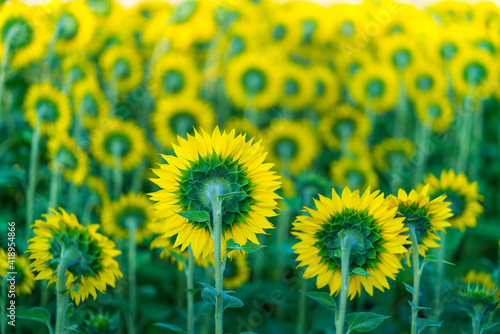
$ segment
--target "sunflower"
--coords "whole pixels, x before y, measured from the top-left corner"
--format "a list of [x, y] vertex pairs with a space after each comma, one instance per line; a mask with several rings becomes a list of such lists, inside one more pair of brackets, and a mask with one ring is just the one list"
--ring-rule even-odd
[[[128, 47], [135, 45], [135, 41], [129, 24], [123, 24], [121, 19], [114, 23], [111, 21], [105, 21], [99, 25], [97, 30], [91, 43], [87, 45], [86, 53], [96, 58], [100, 57], [106, 51], [113, 46]], [[96, 0], [99, 1], [103, 0]]]
[[497, 72], [498, 68], [494, 57], [489, 53], [485, 51], [472, 51], [461, 54], [452, 60], [450, 67], [450, 74], [455, 94], [462, 97], [471, 96], [475, 100], [479, 98], [486, 98], [492, 95], [495, 91], [499, 76]]
[[320, 152], [320, 146], [314, 129], [310, 122], [306, 120], [290, 120], [278, 119], [271, 122], [270, 126], [263, 134], [264, 143], [269, 150], [268, 160], [276, 164], [276, 169], [285, 171], [282, 174], [286, 174], [288, 171], [293, 174], [297, 174], [303, 171], [309, 167]]
[[454, 112], [450, 101], [446, 97], [441, 97], [441, 98], [429, 100], [423, 99], [416, 101], [415, 109], [418, 117], [423, 124], [432, 128], [434, 132], [441, 133], [448, 129], [452, 123], [454, 118]]
[[266, 33], [268, 36], [269, 43], [276, 47], [278, 49], [286, 51], [292, 51], [300, 45], [301, 41], [301, 28], [296, 16], [294, 15], [288, 15], [288, 13], [281, 11], [275, 11], [271, 16], [269, 29]]
[[164, 98], [157, 101], [155, 110], [151, 115], [151, 125], [156, 138], [157, 138], [164, 148], [170, 149], [178, 136], [185, 138], [188, 133], [192, 134], [195, 128], [213, 128], [215, 121], [215, 116], [213, 108], [211, 105], [201, 100], [179, 96], [180, 97]]
[[9, 271], [9, 265], [7, 252], [2, 248], [0, 246], [0, 277], [4, 277], [6, 276], [8, 271]]
[[331, 18], [326, 21], [324, 26], [319, 31], [319, 38], [324, 43], [338, 47], [341, 49], [348, 43], [350, 44], [359, 34], [364, 21], [364, 12], [360, 6], [345, 4], [337, 4], [330, 6], [326, 11], [326, 15]]
[[247, 254], [241, 251], [233, 251], [227, 256], [231, 258], [231, 260], [226, 262], [226, 265], [224, 271], [223, 285], [226, 289], [230, 290], [237, 289], [245, 283], [249, 281], [251, 273], [247, 258]]
[[135, 239], [138, 244], [142, 243], [145, 239], [151, 238], [152, 232], [148, 225], [155, 222], [155, 218], [153, 212], [149, 209], [152, 204], [150, 200], [143, 194], [137, 194], [130, 192], [131, 193], [121, 195], [118, 201], [113, 201], [103, 208], [101, 220], [101, 226], [104, 233], [116, 239], [123, 239], [128, 238], [129, 232], [132, 228], [136, 230]]
[[[348, 293], [351, 299], [361, 294], [362, 286], [369, 295], [373, 295], [373, 286], [382, 291], [390, 288], [386, 277], [394, 280], [398, 272], [402, 267], [399, 260], [400, 254], [406, 253], [407, 236], [403, 233], [408, 229], [403, 226], [403, 218], [395, 218], [396, 210], [384, 203], [384, 196], [377, 191], [371, 192], [368, 187], [361, 196], [359, 190], [351, 192], [347, 186], [343, 191], [341, 197], [332, 188], [332, 199], [320, 195], [319, 200], [315, 200], [316, 209], [305, 208], [309, 215], [298, 216], [293, 225], [293, 234], [300, 241], [292, 247], [298, 255], [296, 261], [300, 261], [299, 267], [307, 266], [304, 275], [305, 279], [317, 276], [316, 284], [319, 289], [328, 285], [331, 294], [339, 293], [341, 285], [340, 258], [340, 246], [339, 233], [343, 231], [351, 235], [358, 240], [350, 251], [349, 264], [351, 276]], [[363, 276], [351, 272], [358, 267], [364, 270], [371, 276]]]
[[94, 15], [86, 3], [81, 0], [65, 3], [61, 8], [61, 12], [57, 15], [55, 31], [55, 52], [60, 55], [76, 51], [84, 50], [91, 41], [96, 27], [96, 24]]
[[348, 105], [345, 104], [338, 107], [320, 119], [319, 126], [319, 131], [321, 134], [321, 138], [328, 147], [333, 150], [339, 150], [341, 147], [342, 141], [346, 140], [347, 141], [359, 139], [363, 140], [370, 133], [370, 124], [368, 119], [364, 113], [362, 113]]
[[[132, 29], [137, 42], [140, 47], [147, 46], [152, 46], [149, 42], [144, 43], [143, 35], [145, 30], [144, 27], [146, 27], [157, 17], [165, 15], [170, 15], [172, 11], [172, 5], [164, 1], [160, 1], [154, 0], [152, 1], [143, 1], [138, 3], [133, 7], [127, 11], [128, 16], [132, 25]], [[156, 25], [156, 30], [163, 33], [163, 30], [158, 28]]]
[[374, 188], [377, 188], [379, 184], [379, 179], [377, 174], [373, 168], [370, 159], [366, 156], [360, 156], [355, 159], [347, 157], [343, 157], [338, 160], [334, 161], [330, 164], [330, 175], [333, 182], [340, 187], [346, 186], [355, 189], [362, 189], [370, 186]]
[[16, 253], [15, 259], [14, 268], [15, 275], [16, 295], [31, 295], [33, 289], [35, 285], [35, 277], [30, 267], [30, 261], [25, 257]]
[[49, 284], [56, 282], [59, 264], [64, 259], [67, 264], [65, 288], [70, 292], [71, 297], [77, 305], [91, 294], [96, 300], [96, 290], [104, 293], [108, 285], [115, 287], [116, 279], [123, 276], [115, 259], [121, 252], [115, 249], [115, 244], [105, 236], [96, 232], [99, 228], [98, 224], [81, 225], [74, 214], [69, 214], [61, 208], [60, 213], [51, 208], [52, 213], [42, 215], [45, 219], [36, 220], [33, 226], [35, 236], [29, 240], [28, 250], [31, 254], [30, 259], [34, 260], [31, 264], [32, 271], [38, 272], [35, 280], [49, 279]]
[[316, 111], [324, 114], [332, 109], [336, 103], [340, 100], [340, 89], [339, 85], [336, 80], [333, 72], [325, 65], [316, 65], [311, 68], [311, 73], [314, 79], [314, 87], [315, 93], [313, 101], [313, 106]]
[[231, 131], [235, 129], [235, 134], [238, 135], [242, 134], [246, 134], [248, 140], [253, 138], [257, 141], [261, 139], [261, 133], [259, 128], [249, 121], [243, 117], [234, 116], [229, 118], [228, 119], [225, 126], [226, 133]]
[[368, 67], [376, 61], [371, 54], [362, 52], [347, 56], [342, 54], [337, 55], [334, 60], [335, 68], [339, 77], [343, 83], [349, 83], [356, 74], [362, 69]]
[[100, 202], [101, 208], [106, 207], [107, 207], [110, 202], [110, 197], [108, 191], [104, 182], [102, 178], [97, 176], [92, 175], [88, 175], [86, 179], [86, 183], [89, 189], [93, 191], [98, 197]]
[[411, 140], [407, 139], [386, 138], [380, 143], [374, 145], [373, 150], [373, 157], [374, 165], [377, 170], [381, 172], [386, 172], [398, 157], [403, 158], [402, 162], [408, 162], [412, 157], [415, 151], [415, 146]]
[[441, 28], [440, 34], [433, 34], [430, 39], [429, 48], [428, 52], [432, 55], [436, 55], [447, 63], [451, 61], [457, 56], [465, 52], [470, 48], [464, 40], [463, 35], [465, 33], [462, 25], [456, 24]]
[[110, 118], [100, 123], [97, 128], [93, 130], [90, 136], [90, 148], [92, 154], [97, 161], [110, 167], [114, 166], [115, 162], [115, 158], [119, 159], [120, 164], [123, 171], [129, 171], [139, 164], [146, 153], [146, 141], [144, 132], [137, 124], [130, 120], [126, 121], [116, 118]]
[[34, 84], [29, 87], [24, 103], [24, 116], [33, 129], [38, 121], [40, 125], [40, 132], [44, 135], [50, 135], [63, 132], [67, 132], [71, 122], [71, 112], [69, 100], [67, 96], [49, 83], [44, 83], [40, 84]]
[[135, 49], [125, 46], [112, 46], [104, 52], [100, 58], [99, 64], [102, 69], [105, 80], [114, 82], [119, 92], [125, 94], [139, 86], [142, 80], [143, 71], [141, 58]]
[[239, 108], [244, 108], [250, 106], [259, 110], [264, 110], [272, 107], [277, 103], [280, 96], [281, 84], [280, 86], [281, 79], [278, 71], [276, 71], [274, 60], [269, 57], [262, 57], [261, 53], [251, 52], [246, 52], [242, 54], [232, 58], [228, 62], [224, 76], [225, 88], [228, 95], [234, 105]]
[[475, 270], [469, 270], [465, 276], [461, 277], [462, 281], [468, 284], [476, 284], [482, 286], [488, 290], [491, 291], [495, 290], [496, 285], [494, 280], [492, 279], [492, 275], [488, 273], [484, 272], [478, 272]]
[[217, 126], [211, 135], [204, 131], [196, 131], [194, 136], [188, 135], [186, 140], [179, 137], [179, 145], [174, 145], [176, 156], [162, 156], [169, 164], [161, 164], [159, 168], [152, 171], [159, 177], [151, 180], [162, 189], [152, 194], [152, 200], [157, 202], [153, 207], [162, 223], [161, 234], [166, 238], [177, 235], [174, 247], [181, 245], [182, 252], [190, 244], [195, 258], [206, 257], [214, 252], [212, 237], [209, 232], [212, 228], [209, 221], [199, 222], [182, 217], [179, 213], [202, 210], [212, 214], [211, 201], [207, 194], [215, 187], [220, 194], [239, 192], [222, 203], [221, 213], [222, 217], [222, 255], [226, 254], [226, 240], [232, 239], [241, 246], [249, 241], [259, 244], [256, 234], [273, 227], [266, 217], [275, 216], [278, 195], [274, 192], [280, 187], [279, 176], [270, 170], [272, 164], [264, 163], [265, 155], [261, 142], [246, 141], [244, 135], [235, 136], [235, 131], [220, 133]]
[[95, 66], [90, 62], [86, 56], [80, 53], [74, 53], [64, 57], [61, 63], [62, 68], [66, 82], [73, 88], [75, 84], [84, 81], [90, 82], [91, 81], [98, 83]]
[[413, 101], [416, 102], [422, 99], [435, 99], [440, 98], [446, 95], [446, 90], [447, 86], [446, 77], [444, 73], [436, 70], [434, 67], [422, 62], [417, 62], [414, 66], [410, 67], [404, 74], [405, 87], [409, 98]]
[[387, 62], [393, 66], [397, 71], [405, 71], [412, 67], [418, 60], [418, 55], [421, 54], [417, 47], [416, 43], [414, 42], [406, 36], [394, 35], [393, 36], [385, 37], [380, 41], [378, 50], [380, 59], [385, 62]]
[[37, 24], [38, 9], [34, 7], [28, 6], [20, 2], [16, 1], [2, 7], [0, 13], [0, 56], [5, 53], [5, 47], [7, 47], [10, 60], [9, 65], [16, 69], [23, 68], [34, 62], [41, 60], [44, 56], [46, 52], [46, 46], [50, 36], [46, 25]]
[[359, 70], [349, 83], [349, 90], [356, 103], [361, 106], [366, 106], [380, 113], [392, 109], [396, 104], [399, 91], [399, 80], [395, 69], [387, 64], [372, 64]]
[[282, 92], [281, 103], [285, 106], [293, 111], [298, 111], [307, 107], [312, 103], [316, 89], [316, 82], [310, 74], [310, 70], [292, 62], [288, 62], [284, 67], [282, 75]]
[[429, 197], [435, 198], [445, 194], [447, 201], [451, 202], [450, 206], [454, 215], [448, 221], [452, 227], [457, 228], [464, 232], [466, 227], [475, 227], [479, 216], [483, 213], [484, 209], [480, 203], [485, 198], [479, 192], [479, 188], [477, 182], [470, 182], [465, 174], [461, 173], [457, 175], [454, 170], [443, 170], [439, 178], [430, 173], [424, 177], [424, 183], [429, 186]]
[[86, 129], [91, 130], [96, 127], [99, 123], [107, 117], [110, 111], [109, 105], [102, 90], [97, 82], [93, 80], [84, 80], [77, 83], [74, 87], [73, 94], [74, 106], [77, 114], [81, 114], [83, 125]]
[[85, 151], [78, 147], [74, 139], [64, 132], [63, 134], [57, 134], [49, 138], [47, 145], [48, 154], [52, 161], [51, 164], [57, 163], [62, 170], [65, 179], [69, 181], [70, 180], [77, 186], [81, 185], [84, 181], [89, 171], [89, 159]]
[[449, 202], [444, 202], [445, 194], [432, 200], [428, 197], [429, 185], [425, 185], [420, 191], [412, 190], [408, 195], [403, 189], [399, 189], [398, 196], [390, 195], [387, 198], [387, 204], [392, 208], [397, 208], [397, 216], [405, 218], [404, 223], [406, 227], [414, 230], [418, 244], [418, 252], [424, 258], [428, 248], [436, 248], [441, 246], [436, 241], [441, 240], [437, 233], [439, 231], [444, 231], [445, 227], [451, 226], [446, 220], [452, 216], [451, 209], [448, 208]]
[[198, 93], [201, 83], [201, 75], [192, 57], [184, 54], [176, 53], [167, 53], [160, 58], [154, 65], [151, 77], [149, 80], [149, 87], [154, 96], [158, 98], [165, 96], [183, 96], [189, 98], [195, 97]]

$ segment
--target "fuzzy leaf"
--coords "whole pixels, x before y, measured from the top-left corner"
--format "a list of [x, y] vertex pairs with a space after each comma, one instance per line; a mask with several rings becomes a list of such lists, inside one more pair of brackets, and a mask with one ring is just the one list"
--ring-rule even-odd
[[245, 245], [241, 246], [235, 242], [231, 239], [229, 239], [226, 243], [226, 248], [229, 250], [239, 250], [244, 251], [248, 253], [252, 253], [262, 248], [267, 247], [263, 245], [257, 245], [248, 241]]
[[[405, 286], [406, 290], [412, 294], [413, 295], [414, 290], [412, 286], [408, 284], [403, 282], [403, 283]], [[422, 294], [423, 293], [419, 292], [419, 296], [422, 296]]]
[[425, 329], [431, 327], [441, 327], [443, 321], [438, 322], [434, 321], [424, 318], [419, 318], [418, 317], [417, 322], [418, 333], [420, 333]]
[[78, 325], [76, 324], [71, 325], [66, 327], [64, 327], [64, 331], [65, 333], [68, 332], [79, 332], [78, 327]]
[[208, 212], [204, 211], [187, 211], [189, 212], [184, 212], [176, 213], [179, 215], [187, 219], [201, 223], [210, 221], [210, 216]]
[[409, 301], [408, 302], [412, 308], [414, 308], [418, 310], [430, 310], [430, 308], [428, 307], [418, 306], [413, 303], [414, 302]]
[[211, 304], [216, 305], [216, 300], [218, 295], [222, 297], [222, 307], [224, 311], [227, 308], [239, 308], [245, 305], [240, 299], [233, 296], [229, 295], [229, 293], [234, 293], [234, 291], [218, 291], [213, 287], [205, 283], [199, 283], [205, 287], [201, 293], [201, 298]]
[[433, 262], [439, 262], [451, 265], [456, 265], [452, 263], [439, 258], [440, 257], [434, 256], [436, 255], [428, 254], [424, 259], [424, 263]]
[[369, 277], [373, 277], [373, 276], [366, 272], [364, 269], [360, 268], [356, 268], [352, 270], [351, 275], [357, 275]]
[[357, 312], [355, 313], [351, 313], [346, 316], [346, 320], [348, 324], [348, 334], [352, 331], [363, 332], [367, 332], [371, 331], [379, 326], [382, 322], [391, 317], [387, 316], [369, 312]]
[[153, 324], [155, 325], [153, 326], [162, 327], [160, 328], [165, 328], [176, 333], [187, 333], [186, 331], [174, 325], [166, 323], [158, 322]]
[[308, 297], [328, 308], [330, 310], [335, 312], [337, 308], [336, 302], [335, 301], [333, 297], [327, 293], [323, 292], [306, 292], [298, 290], [302, 293]]
[[45, 308], [41, 307], [32, 307], [34, 308], [26, 309], [22, 309], [18, 310], [16, 314], [16, 318], [23, 319], [31, 320], [41, 322], [45, 324], [49, 330], [50, 333], [52, 333], [52, 329], [50, 323], [50, 314]]

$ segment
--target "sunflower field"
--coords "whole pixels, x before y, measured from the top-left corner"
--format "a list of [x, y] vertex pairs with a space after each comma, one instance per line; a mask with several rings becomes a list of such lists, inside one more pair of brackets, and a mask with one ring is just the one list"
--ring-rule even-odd
[[424, 8], [385, 0], [366, 0], [359, 4], [333, 4], [326, 6], [307, 1], [227, 0], [142, 1], [128, 7], [113, 0], [50, 1], [36, 4], [0, 0], [0, 333], [185, 334], [344, 334], [369, 332], [391, 334], [448, 333], [499, 334], [500, 269], [500, 8], [493, 2], [440, 1]]

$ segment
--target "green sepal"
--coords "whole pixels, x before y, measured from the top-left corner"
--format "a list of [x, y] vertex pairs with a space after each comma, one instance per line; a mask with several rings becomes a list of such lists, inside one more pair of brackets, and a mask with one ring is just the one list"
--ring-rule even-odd
[[229, 239], [226, 243], [226, 248], [229, 250], [239, 250], [244, 251], [248, 253], [252, 253], [262, 248], [267, 247], [264, 245], [259, 245], [249, 242], [248, 241], [245, 245], [241, 246], [235, 242], [234, 241], [233, 239]]
[[179, 215], [189, 220], [201, 223], [210, 222], [210, 216], [208, 212], [204, 211], [190, 211], [186, 212], [182, 212], [176, 213]]

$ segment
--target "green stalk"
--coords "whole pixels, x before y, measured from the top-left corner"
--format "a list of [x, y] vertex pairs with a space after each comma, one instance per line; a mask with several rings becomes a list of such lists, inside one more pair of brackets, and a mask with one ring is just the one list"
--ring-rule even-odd
[[185, 268], [187, 287], [187, 334], [194, 334], [195, 323], [194, 310], [194, 290], [193, 292], [194, 286], [194, 259], [192, 251], [190, 247], [188, 247], [188, 255], [187, 264]]
[[370, 107], [368, 102], [365, 108], [365, 113], [369, 121], [370, 125], [371, 125], [370, 132], [366, 140], [366, 144], [370, 147], [373, 143], [373, 140], [375, 136], [376, 127], [377, 113]]
[[482, 318], [484, 314], [484, 310], [480, 311], [476, 310], [474, 312], [474, 316], [472, 319], [472, 324], [473, 334], [480, 334], [481, 332], [481, 324]]
[[58, 184], [60, 176], [59, 173], [59, 164], [56, 158], [53, 162], [53, 165], [51, 169], [51, 177], [49, 195], [49, 209], [51, 208], [56, 209], [57, 204], [58, 192]]
[[126, 224], [129, 232], [129, 236], [128, 240], [129, 244], [128, 255], [128, 259], [129, 293], [129, 312], [128, 316], [129, 324], [128, 332], [131, 334], [135, 334], [135, 325], [137, 309], [137, 296], [136, 287], [137, 283], [136, 276], [136, 250], [137, 246], [135, 236], [136, 238], [137, 226], [135, 221], [131, 222], [130, 221]]
[[71, 248], [65, 248], [63, 245], [61, 251], [61, 256], [60, 261], [57, 272], [57, 306], [55, 334], [63, 334], [65, 322], [66, 297], [68, 292], [66, 289], [66, 272], [69, 267], [78, 263], [79, 261], [79, 254]]
[[[304, 293], [300, 293], [299, 295], [297, 321], [296, 328], [296, 332], [297, 334], [301, 334], [305, 332], [306, 315], [307, 307], [307, 299], [305, 294]], [[308, 291], [307, 286], [307, 280], [302, 276], [304, 275], [300, 275], [301, 277], [301, 291]]]
[[348, 234], [342, 239], [340, 243], [341, 247], [341, 287], [339, 301], [339, 308], [337, 317], [336, 322], [336, 334], [344, 334], [344, 327], [346, 312], [347, 301], [349, 286], [349, 275], [350, 253], [352, 246], [353, 246], [351, 238]]
[[37, 118], [35, 127], [33, 133], [31, 143], [31, 148], [29, 164], [28, 185], [27, 195], [26, 202], [26, 238], [28, 238], [30, 234], [30, 226], [34, 219], [34, 200], [37, 177], [36, 170], [37, 172], [38, 153], [40, 138], [40, 123]]
[[221, 250], [222, 224], [222, 203], [219, 197], [220, 191], [217, 185], [207, 190], [208, 195], [211, 201], [213, 217], [213, 233], [212, 237], [214, 244], [214, 257], [215, 279], [215, 288], [218, 293], [216, 299], [215, 322], [215, 334], [223, 334], [223, 321], [222, 296], [219, 292], [223, 291], [223, 273], [222, 269], [223, 265]]
[[[484, 111], [482, 107], [478, 105], [476, 110], [474, 110], [473, 115], [473, 124], [474, 122], [472, 133], [472, 138], [471, 151], [477, 152], [480, 150], [483, 133], [483, 119]], [[471, 169], [469, 175], [469, 177], [473, 179], [477, 178], [480, 166], [479, 167], [480, 158], [474, 157], [471, 165]]]
[[417, 334], [417, 322], [418, 314], [419, 298], [420, 276], [419, 266], [418, 241], [414, 227], [412, 226], [409, 231], [409, 238], [412, 244], [412, 257], [413, 281], [413, 296], [412, 301], [413, 305], [411, 309], [412, 313], [411, 318], [411, 334]]
[[457, 172], [467, 173], [467, 169], [470, 150], [471, 134], [472, 124], [473, 102], [471, 98], [467, 97], [464, 101], [464, 108], [461, 120], [462, 121], [459, 130], [459, 149], [457, 161]]
[[9, 33], [6, 38], [4, 44], [4, 49], [2, 57], [0, 64], [0, 113], [1, 120], [6, 120], [8, 117], [7, 112], [7, 108], [3, 108], [3, 104], [4, 98], [3, 100], [5, 84], [5, 79], [7, 70], [10, 47], [10, 44], [14, 35], [13, 33]]
[[417, 143], [416, 147], [420, 155], [417, 164], [413, 182], [415, 185], [421, 183], [426, 169], [428, 158], [428, 152], [423, 150], [425, 149], [427, 140], [428, 141], [431, 132], [429, 127], [423, 123], [419, 123], [419, 128], [416, 139]]
[[[443, 311], [443, 304], [440, 297], [441, 295], [442, 285], [444, 278], [444, 263], [440, 261], [437, 265], [437, 279], [436, 284], [434, 288], [434, 297], [436, 301], [434, 317], [434, 321], [438, 322], [440, 318]], [[441, 246], [437, 250], [437, 256], [442, 259], [445, 259], [446, 255], [446, 250], [445, 252], [446, 244], [446, 233], [441, 231], [440, 235], [441, 239]], [[433, 327], [432, 329], [433, 333], [438, 333], [438, 327]]]
[[[280, 248], [284, 243], [288, 237], [290, 225], [290, 220], [289, 218], [290, 214], [290, 210], [285, 200], [284, 206], [281, 212], [277, 218], [277, 227], [276, 240], [277, 254], [281, 254], [281, 250]], [[285, 260], [286, 260], [284, 256], [281, 255], [276, 258], [277, 264], [276, 276], [275, 279], [280, 281], [283, 277], [283, 272], [285, 268]]]
[[405, 89], [402, 77], [400, 78], [399, 89], [399, 93], [397, 102], [395, 110], [396, 118], [396, 125], [394, 128], [395, 132], [394, 133], [394, 137], [399, 139], [404, 138], [407, 132], [408, 116], [407, 105], [407, 101]]
[[119, 200], [122, 190], [123, 175], [122, 173], [120, 157], [116, 154], [113, 154], [114, 159], [113, 170], [113, 182], [114, 196], [115, 200]]

